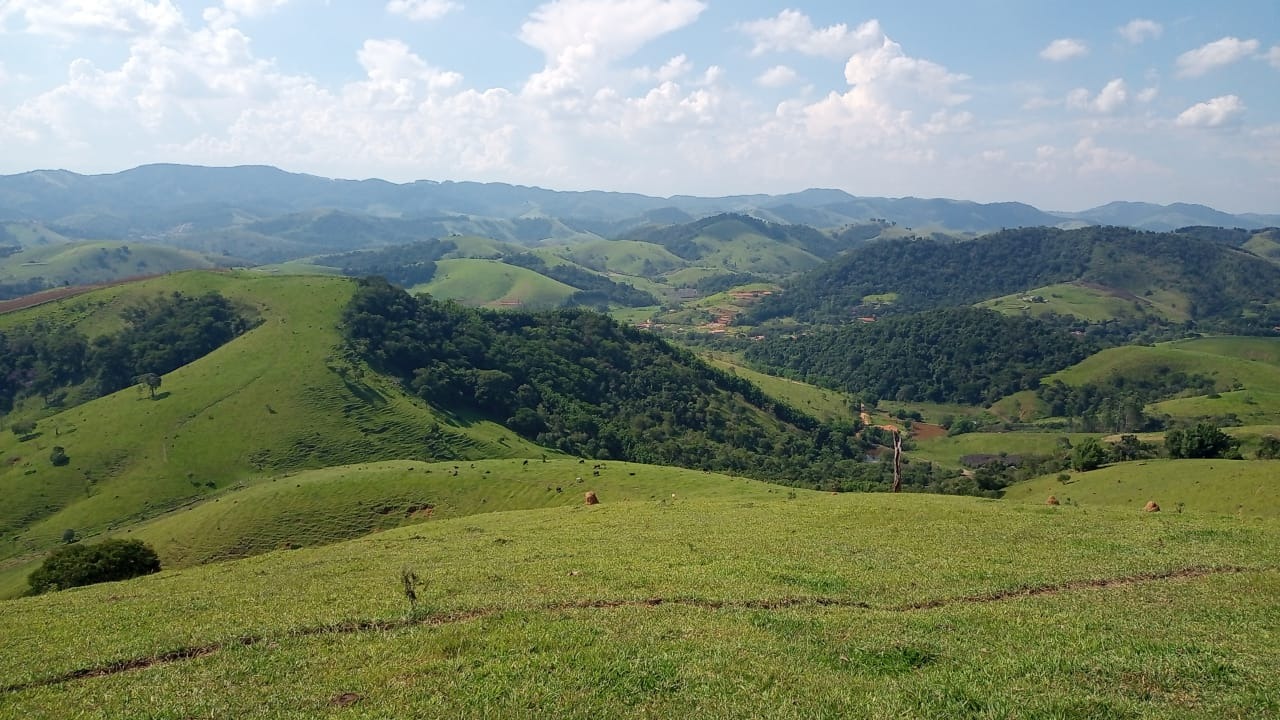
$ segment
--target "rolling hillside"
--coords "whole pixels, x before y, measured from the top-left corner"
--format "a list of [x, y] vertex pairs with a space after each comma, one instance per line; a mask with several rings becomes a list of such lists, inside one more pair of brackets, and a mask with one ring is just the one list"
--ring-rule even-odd
[[561, 306], [577, 292], [575, 288], [525, 268], [512, 266], [496, 260], [474, 259], [439, 260], [435, 276], [430, 282], [410, 288], [411, 293], [424, 292], [441, 299], [455, 300], [466, 305], [477, 306], [520, 307], [530, 309], [542, 309]]
[[[1059, 283], [1085, 283], [1157, 308], [1160, 315], [1268, 329], [1277, 324], [1275, 304], [1280, 298], [1280, 267], [1229, 245], [1189, 235], [1141, 233], [1121, 228], [1088, 228], [1064, 231], [1039, 227], [1001, 232], [966, 242], [917, 241], [868, 244], [790, 282], [786, 293], [759, 305], [749, 318], [755, 322], [789, 316], [809, 321], [845, 322], [864, 312], [905, 313], [980, 302], [1016, 293], [1025, 294]], [[891, 304], [870, 307], [864, 298], [891, 293], [896, 297]]]
[[[193, 252], [151, 245], [104, 242], [86, 243], [57, 243], [33, 246], [0, 258], [0, 300], [33, 292], [33, 282], [48, 287], [97, 284], [135, 276], [154, 275], [190, 269], [210, 269], [232, 262], [227, 258], [216, 259]], [[4, 293], [6, 287], [18, 288], [18, 292]]]
[[[669, 716], [806, 718], [811, 717], [1262, 717], [1275, 713], [1279, 653], [1272, 639], [1280, 536], [1274, 523], [1168, 512], [1150, 516], [1131, 509], [1077, 508], [915, 496], [782, 494], [736, 481], [721, 499], [686, 498], [659, 490], [659, 499], [580, 506], [477, 515], [393, 530], [336, 546], [289, 551], [8, 603], [0, 620], [10, 650], [0, 656], [0, 702], [8, 715], [39, 718], [78, 706], [86, 717], [121, 717], [145, 712], [177, 716], [551, 716], [568, 718]], [[410, 568], [419, 577], [414, 608], [406, 600], [401, 577]]]
[[[91, 335], [119, 322], [115, 315], [134, 300], [181, 289], [192, 294], [211, 289], [256, 308], [264, 323], [198, 361], [164, 377], [163, 395], [153, 402], [132, 388], [40, 419], [36, 437], [24, 440], [8, 432], [0, 434], [0, 492], [7, 500], [0, 512], [6, 542], [0, 552], [9, 564], [52, 546], [68, 528], [88, 537], [207, 497], [229, 487], [252, 484], [287, 471], [385, 459], [470, 459], [537, 455], [543, 452], [500, 426], [483, 421], [441, 416], [342, 353], [336, 322], [355, 285], [349, 280], [312, 277], [268, 277], [253, 273], [185, 273], [108, 289], [4, 317], [6, 325], [43, 319], [82, 327]], [[71, 462], [59, 468], [48, 461], [52, 445], [64, 446]]]

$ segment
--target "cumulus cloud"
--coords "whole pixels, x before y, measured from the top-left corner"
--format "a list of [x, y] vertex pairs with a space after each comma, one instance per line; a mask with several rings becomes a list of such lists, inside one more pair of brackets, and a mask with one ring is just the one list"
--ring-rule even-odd
[[636, 70], [634, 74], [637, 79], [646, 82], [663, 82], [674, 81], [687, 76], [692, 72], [693, 65], [686, 55], [681, 54], [671, 58], [659, 68], [655, 69], [647, 67]]
[[1080, 40], [1069, 38], [1053, 39], [1038, 55], [1043, 59], [1055, 62], [1062, 62], [1089, 54], [1088, 46]]
[[816, 27], [808, 16], [797, 10], [787, 9], [782, 11], [775, 17], [741, 23], [736, 27], [755, 41], [751, 53], [758, 56], [770, 52], [794, 52], [843, 60], [853, 53], [878, 41], [882, 33], [878, 21], [867, 21], [853, 30], [843, 23], [820, 28]]
[[1223, 126], [1233, 121], [1247, 109], [1245, 105], [1237, 95], [1226, 95], [1213, 98], [1205, 102], [1198, 103], [1188, 108], [1177, 117], [1176, 124], [1181, 127], [1212, 128]]
[[1129, 95], [1127, 86], [1124, 80], [1118, 78], [1110, 81], [1104, 87], [1096, 96], [1091, 96], [1088, 90], [1084, 88], [1077, 88], [1068, 94], [1066, 101], [1068, 107], [1104, 114], [1111, 114], [1116, 112], [1127, 104]]
[[764, 87], [778, 88], [793, 84], [797, 80], [798, 76], [795, 70], [785, 65], [777, 65], [763, 72], [756, 79], [756, 83]]
[[707, 6], [700, 0], [555, 0], [537, 8], [522, 26], [519, 36], [522, 41], [543, 53], [546, 59], [546, 68], [528, 78], [524, 91], [531, 95], [545, 97], [569, 92], [589, 90], [592, 76], [598, 75], [612, 63], [629, 56], [656, 38], [693, 23]]
[[179, 28], [183, 21], [182, 14], [170, 0], [158, 0], [151, 2], [144, 0], [8, 0], [0, 6], [0, 28], [14, 19], [19, 20], [19, 29], [32, 34], [51, 36], [68, 40], [88, 34], [105, 34], [121, 36], [133, 36], [168, 32]]
[[1136, 96], [1138, 101], [1144, 104], [1150, 103], [1155, 100], [1159, 93], [1159, 88], [1154, 86], [1142, 89]]
[[1255, 39], [1244, 40], [1228, 36], [1186, 52], [1178, 57], [1176, 62], [1179, 77], [1199, 77], [1217, 69], [1234, 63], [1256, 53], [1259, 47], [1259, 41]]
[[461, 4], [452, 0], [390, 0], [386, 6], [386, 11], [390, 13], [404, 16], [411, 20], [418, 21], [430, 21], [438, 19], [449, 13], [463, 8]]
[[1118, 33], [1131, 44], [1140, 44], [1149, 39], [1159, 38], [1163, 32], [1163, 27], [1160, 23], [1147, 19], [1138, 18], [1131, 21], [1117, 29]]
[[273, 10], [286, 4], [290, 0], [224, 0], [224, 6], [227, 10], [242, 16], [253, 17], [264, 15]]

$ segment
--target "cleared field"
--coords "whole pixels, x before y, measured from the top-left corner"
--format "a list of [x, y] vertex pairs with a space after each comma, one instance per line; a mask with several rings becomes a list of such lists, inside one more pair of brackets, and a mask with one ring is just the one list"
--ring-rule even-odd
[[1058, 447], [1061, 438], [1068, 438], [1073, 445], [1081, 439], [1098, 436], [1080, 433], [1020, 432], [989, 433], [976, 432], [918, 442], [916, 448], [907, 453], [910, 458], [924, 460], [950, 467], [961, 467], [961, 457], [974, 454], [993, 455], [1051, 455]]
[[1147, 298], [1142, 298], [1127, 292], [1089, 283], [1072, 282], [1051, 285], [1005, 296], [978, 303], [978, 307], [986, 307], [1005, 314], [1023, 314], [1038, 316], [1050, 314], [1069, 315], [1091, 322], [1101, 322], [1118, 319], [1149, 316], [1173, 319], [1177, 314]]
[[561, 250], [557, 253], [582, 266], [601, 272], [612, 272], [626, 275], [652, 278], [687, 265], [687, 261], [673, 254], [664, 247], [650, 243], [623, 240], [613, 241], [603, 240], [583, 243]]
[[771, 396], [809, 414], [824, 420], [837, 419], [851, 420], [858, 417], [851, 406], [851, 399], [843, 393], [759, 372], [736, 362], [731, 357], [720, 354], [709, 353], [703, 357], [712, 364], [749, 380]]
[[1056, 474], [1014, 485], [1006, 490], [1005, 500], [1044, 503], [1050, 494], [1063, 503], [1074, 503], [1083, 506], [1115, 506], [1139, 510], [1149, 501], [1154, 501], [1166, 512], [1200, 515], [1229, 515], [1247, 518], [1280, 519], [1280, 461], [1235, 461], [1217, 459], [1213, 460], [1152, 460], [1115, 464], [1085, 473], [1071, 473], [1068, 483], [1059, 482]]
[[[71, 707], [82, 717], [164, 716], [305, 717], [887, 717], [1266, 717], [1280, 711], [1273, 601], [1280, 589], [1280, 535], [1275, 524], [1229, 518], [1070, 507], [1053, 508], [960, 498], [799, 493], [792, 499], [780, 492], [765, 499], [663, 500], [479, 515], [394, 530], [335, 546], [284, 552], [11, 602], [0, 620], [8, 650], [0, 656], [0, 713], [14, 717], [62, 716]], [[411, 611], [400, 580], [403, 568], [416, 570], [418, 607]]]
[[437, 298], [454, 300], [467, 305], [519, 307], [526, 309], [544, 309], [561, 305], [576, 292], [575, 288], [530, 270], [487, 259], [455, 259], [438, 261], [436, 274], [430, 283], [410, 288], [412, 293], [428, 293]]

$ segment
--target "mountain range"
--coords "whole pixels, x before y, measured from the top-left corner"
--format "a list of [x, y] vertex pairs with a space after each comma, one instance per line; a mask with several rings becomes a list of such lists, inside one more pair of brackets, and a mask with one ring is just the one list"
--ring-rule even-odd
[[213, 167], [155, 164], [111, 174], [84, 175], [62, 170], [42, 170], [0, 177], [0, 222], [38, 222], [74, 237], [117, 240], [236, 233], [262, 234], [261, 224], [315, 222], [318, 213], [343, 213], [341, 224], [395, 229], [396, 241], [404, 241], [403, 223], [413, 220], [413, 237], [427, 231], [439, 234], [480, 234], [525, 244], [580, 235], [622, 238], [639, 228], [675, 224], [725, 212], [745, 213], [773, 222], [831, 228], [878, 219], [921, 232], [982, 233], [1011, 227], [1040, 226], [1120, 225], [1161, 232], [1195, 224], [1253, 229], [1280, 224], [1280, 214], [1230, 214], [1202, 205], [1117, 202], [1078, 212], [1050, 212], [1019, 202], [984, 203], [947, 199], [860, 197], [835, 189], [810, 189], [783, 195], [691, 196], [653, 197], [639, 194], [597, 191], [559, 191], [499, 183], [417, 181], [399, 184], [377, 179], [341, 180], [294, 173], [267, 166]]

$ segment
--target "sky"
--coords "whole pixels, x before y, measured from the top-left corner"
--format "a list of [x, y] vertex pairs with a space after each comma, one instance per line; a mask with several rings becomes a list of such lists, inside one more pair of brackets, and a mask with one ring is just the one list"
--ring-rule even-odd
[[1051, 210], [1079, 210], [1116, 200], [1202, 203], [1233, 212], [1280, 213], [1280, 1], [1114, 0], [823, 1], [659, 0], [0, 0], [0, 174], [59, 168], [85, 173], [108, 173], [157, 162], [217, 165], [265, 164], [326, 177], [495, 181], [567, 190], [599, 189], [665, 196], [789, 192], [811, 187], [839, 188], [858, 195], [946, 197], [984, 202], [1023, 201]]

